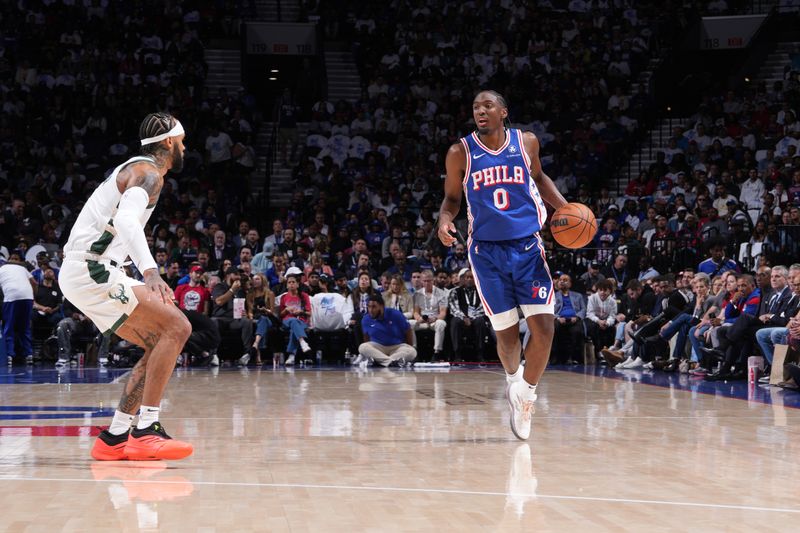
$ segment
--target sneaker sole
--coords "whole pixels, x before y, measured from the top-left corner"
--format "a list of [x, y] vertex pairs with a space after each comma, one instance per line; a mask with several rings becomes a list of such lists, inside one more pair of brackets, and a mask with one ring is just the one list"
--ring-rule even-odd
[[519, 435], [515, 427], [514, 420], [514, 410], [513, 405], [510, 398], [510, 392], [511, 382], [506, 387], [506, 395], [508, 404], [511, 411], [509, 418], [509, 422], [512, 432], [516, 438], [522, 441], [527, 441], [527, 438], [524, 438]]
[[125, 452], [126, 444], [123, 443], [115, 447], [111, 447], [103, 443], [100, 447], [95, 444], [91, 451], [91, 457], [96, 460], [101, 461], [124, 461], [129, 459]]
[[187, 444], [188, 447], [167, 449], [162, 448], [155, 450], [149, 448], [139, 448], [135, 446], [126, 445], [125, 451], [128, 460], [135, 461], [179, 460], [190, 456], [193, 452], [193, 447]]

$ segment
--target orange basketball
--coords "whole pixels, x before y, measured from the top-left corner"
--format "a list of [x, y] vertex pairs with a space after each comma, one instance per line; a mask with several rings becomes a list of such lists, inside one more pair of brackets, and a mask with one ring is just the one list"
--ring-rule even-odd
[[551, 233], [557, 242], [564, 247], [574, 249], [584, 247], [593, 240], [598, 228], [596, 218], [591, 210], [584, 204], [572, 202], [567, 204], [556, 210], [552, 217], [550, 224]]

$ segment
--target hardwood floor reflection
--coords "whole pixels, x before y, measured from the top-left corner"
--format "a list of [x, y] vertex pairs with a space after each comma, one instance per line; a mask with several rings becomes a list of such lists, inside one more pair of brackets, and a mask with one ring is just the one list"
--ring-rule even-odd
[[548, 371], [540, 387], [531, 441], [522, 444], [510, 433], [502, 372], [487, 370], [420, 372], [396, 370], [288, 372], [272, 369], [257, 371], [177, 371], [162, 407], [162, 423], [173, 436], [193, 442], [196, 453], [185, 461], [146, 463], [97, 463], [88, 458], [97, 425], [107, 424], [121, 387], [120, 383], [9, 384], [0, 386], [0, 497], [4, 503], [0, 531], [464, 531], [667, 530], [786, 531], [800, 514], [794, 487], [800, 476], [799, 411], [784, 404], [776, 391], [770, 404], [641, 383], [641, 379], [616, 379], [591, 373]]

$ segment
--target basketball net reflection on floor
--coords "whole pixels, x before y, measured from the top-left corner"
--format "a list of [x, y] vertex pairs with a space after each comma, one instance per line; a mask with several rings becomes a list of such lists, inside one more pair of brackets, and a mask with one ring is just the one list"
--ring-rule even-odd
[[158, 528], [158, 513], [153, 503], [177, 500], [191, 495], [194, 489], [193, 483], [181, 476], [168, 474], [162, 475], [168, 468], [167, 463], [162, 461], [134, 462], [118, 461], [120, 462], [94, 462], [91, 467], [93, 478], [98, 481], [119, 480], [119, 483], [109, 483], [108, 488], [109, 497], [114, 509], [118, 511], [135, 504], [137, 516], [140, 528]]
[[510, 509], [514, 511], [518, 517], [522, 517], [524, 513], [524, 508], [525, 504], [536, 499], [536, 493], [538, 482], [533, 469], [530, 445], [527, 443], [521, 443], [517, 447], [512, 456], [506, 490], [507, 494], [506, 499], [506, 510]]

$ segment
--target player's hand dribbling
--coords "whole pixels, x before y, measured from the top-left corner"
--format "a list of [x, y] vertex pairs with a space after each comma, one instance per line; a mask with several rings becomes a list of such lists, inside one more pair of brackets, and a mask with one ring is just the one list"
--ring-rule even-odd
[[164, 304], [172, 303], [173, 299], [173, 291], [165, 281], [161, 278], [156, 269], [150, 269], [144, 272], [144, 283], [148, 290], [162, 300]]
[[438, 232], [438, 236], [443, 245], [450, 247], [454, 245], [457, 239], [453, 236], [457, 234], [455, 226], [452, 222], [447, 222], [439, 225]]

